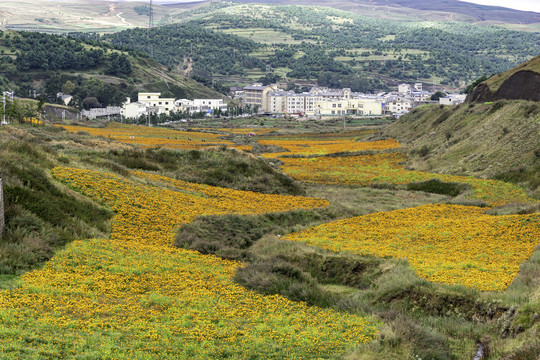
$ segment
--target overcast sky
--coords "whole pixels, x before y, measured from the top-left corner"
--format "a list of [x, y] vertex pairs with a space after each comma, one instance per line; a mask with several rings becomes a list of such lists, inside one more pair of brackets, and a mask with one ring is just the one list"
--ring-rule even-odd
[[485, 5], [500, 6], [515, 9], [527, 11], [532, 11], [540, 13], [540, 0], [511, 0], [513, 1], [505, 0], [460, 0], [463, 1]]

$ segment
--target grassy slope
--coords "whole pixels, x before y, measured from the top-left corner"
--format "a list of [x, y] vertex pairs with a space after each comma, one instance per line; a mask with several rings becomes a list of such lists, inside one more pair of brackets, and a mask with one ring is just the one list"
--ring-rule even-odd
[[[77, 71], [67, 70], [59, 72], [71, 75], [80, 75], [86, 78], [96, 78], [107, 84], [119, 85], [133, 80], [137, 89], [141, 91], [156, 91], [163, 92], [168, 90], [172, 86], [177, 86], [183, 89], [187, 98], [221, 98], [223, 95], [189, 78], [183, 76], [172, 70], [170, 71], [165, 67], [149, 57], [133, 56], [127, 52], [123, 52], [129, 59], [132, 66], [133, 72], [129, 79], [105, 75], [106, 64], [86, 71]], [[18, 33], [15, 31], [7, 31], [0, 37], [0, 41], [8, 36], [13, 37]], [[39, 78], [43, 71], [34, 71], [24, 72], [30, 76]], [[85, 44], [84, 47], [88, 50], [98, 49], [100, 48]], [[121, 53], [120, 51], [114, 50], [109, 51]], [[106, 53], [108, 49], [103, 49]]]
[[489, 88], [491, 92], [496, 92], [504, 82], [513, 75], [519, 71], [532, 71], [540, 74], [540, 55], [510, 70], [503, 73], [497, 74], [493, 76], [484, 82]]
[[493, 104], [465, 104], [458, 106], [440, 106], [436, 105], [418, 108], [387, 127], [384, 131], [386, 135], [397, 138], [409, 148], [410, 152], [409, 164], [412, 168], [439, 172], [489, 177], [500, 175], [503, 180], [513, 180], [502, 175], [514, 172], [523, 174], [522, 178], [512, 177], [517, 182], [522, 182], [540, 196], [539, 189], [538, 169], [540, 165], [540, 148], [537, 140], [540, 133], [540, 107], [537, 103], [522, 101], [500, 101]]

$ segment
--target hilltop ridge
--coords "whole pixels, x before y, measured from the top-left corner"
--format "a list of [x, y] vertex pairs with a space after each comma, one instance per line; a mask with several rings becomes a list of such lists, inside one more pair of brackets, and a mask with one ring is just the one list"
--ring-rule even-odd
[[466, 102], [481, 102], [494, 101], [502, 99], [519, 99], [536, 101], [540, 101], [540, 54], [534, 58], [521, 64], [514, 68], [502, 73], [496, 74], [478, 85], [467, 97]]

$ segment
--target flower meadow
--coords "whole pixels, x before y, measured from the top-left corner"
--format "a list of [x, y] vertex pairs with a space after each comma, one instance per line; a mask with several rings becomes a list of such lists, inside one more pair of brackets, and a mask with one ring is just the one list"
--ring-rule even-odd
[[286, 236], [288, 240], [301, 242], [334, 251], [345, 251], [358, 254], [407, 259], [420, 277], [436, 283], [462, 285], [484, 291], [502, 291], [512, 282], [519, 270], [519, 266], [530, 257], [536, 246], [540, 244], [540, 214], [496, 216], [487, 215], [482, 208], [456, 205], [435, 204], [420, 206], [415, 208], [378, 213], [331, 222]]
[[299, 180], [328, 184], [367, 185], [378, 183], [403, 184], [438, 179], [442, 181], [466, 184], [472, 188], [469, 198], [486, 202], [490, 206], [498, 206], [510, 203], [531, 203], [536, 201], [527, 196], [525, 190], [516, 185], [497, 180], [478, 179], [471, 177], [407, 170], [400, 164], [406, 160], [406, 154], [394, 152], [392, 153], [379, 153], [367, 155], [336, 157], [292, 158], [283, 157], [279, 159], [284, 162], [283, 169], [286, 173]]
[[150, 127], [115, 123], [111, 123], [103, 128], [96, 128], [80, 126], [64, 125], [60, 126], [73, 133], [86, 132], [95, 136], [107, 137], [122, 143], [136, 145], [143, 148], [162, 147], [181, 149], [201, 149], [213, 146], [224, 146], [233, 147], [242, 150], [250, 150], [252, 146], [240, 146], [226, 140], [219, 139], [223, 134], [193, 131], [180, 131], [156, 127]]
[[335, 358], [358, 343], [370, 341], [376, 333], [378, 324], [368, 319], [331, 310], [312, 307], [277, 296], [264, 296], [245, 289], [232, 281], [235, 270], [243, 264], [170, 246], [176, 228], [200, 215], [230, 213], [259, 213], [329, 205], [325, 200], [299, 197], [257, 194], [188, 183], [150, 174], [134, 172], [131, 180], [100, 172], [71, 168], [55, 168], [51, 171], [55, 178], [77, 191], [112, 208], [116, 213], [110, 238], [79, 241], [70, 244], [42, 268], [21, 276], [21, 286], [14, 290], [0, 292], [0, 354], [7, 359], [34, 358], [73, 358], [148, 359], [152, 358], [241, 359], [259, 358], [278, 359]]
[[278, 146], [288, 150], [283, 152], [262, 154], [262, 156], [268, 158], [273, 158], [282, 156], [299, 155], [323, 155], [342, 152], [352, 152], [372, 150], [384, 150], [397, 148], [401, 145], [394, 139], [382, 140], [370, 142], [359, 142], [352, 138], [344, 138], [346, 139], [332, 140], [259, 140], [260, 145], [267, 145]]

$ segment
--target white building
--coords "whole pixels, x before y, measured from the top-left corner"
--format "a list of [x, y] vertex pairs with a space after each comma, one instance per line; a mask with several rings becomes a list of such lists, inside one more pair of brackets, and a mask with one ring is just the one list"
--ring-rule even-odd
[[448, 94], [447, 96], [439, 98], [439, 104], [444, 105], [455, 105], [460, 104], [464, 102], [466, 97], [466, 94]]
[[410, 111], [413, 107], [414, 102], [412, 98], [408, 96], [390, 94], [385, 97], [385, 111], [393, 114], [400, 113], [398, 114], [404, 113]]
[[267, 112], [278, 114], [283, 114], [287, 113], [288, 97], [296, 94], [292, 91], [275, 90], [268, 93], [269, 98], [268, 102], [268, 109], [263, 109]]
[[126, 118], [137, 119], [147, 114], [147, 105], [141, 102], [130, 102], [130, 100], [128, 97], [128, 102], [124, 103], [121, 109], [121, 115]]
[[342, 99], [330, 99], [317, 101], [315, 110], [313, 114], [316, 115], [327, 116], [338, 115], [351, 115], [374, 116], [379, 116], [383, 114], [383, 99], [376, 97], [352, 97], [354, 98]]
[[216, 111], [216, 110], [227, 111], [227, 104], [223, 102], [223, 99], [197, 99], [191, 100], [185, 99], [175, 100], [175, 108], [179, 111], [189, 111], [190, 113], [203, 112], [210, 114]]
[[411, 86], [408, 84], [403, 83], [403, 84], [398, 85], [398, 93], [402, 95], [410, 95], [411, 91]]
[[358, 94], [352, 93], [350, 89], [335, 90], [324, 88], [313, 88], [310, 92], [302, 93], [295, 93], [292, 91], [285, 91], [281, 90], [271, 91], [267, 94], [268, 98], [268, 107], [263, 110], [268, 112], [292, 115], [300, 113], [313, 116], [349, 115], [382, 115], [384, 99], [376, 96], [368, 97]]
[[152, 110], [159, 115], [163, 113], [168, 115], [172, 111], [174, 111], [175, 102], [175, 98], [160, 98], [161, 93], [157, 92], [153, 93], [147, 92], [149, 93], [138, 93], [138, 102], [145, 104], [149, 108], [153, 108]]

